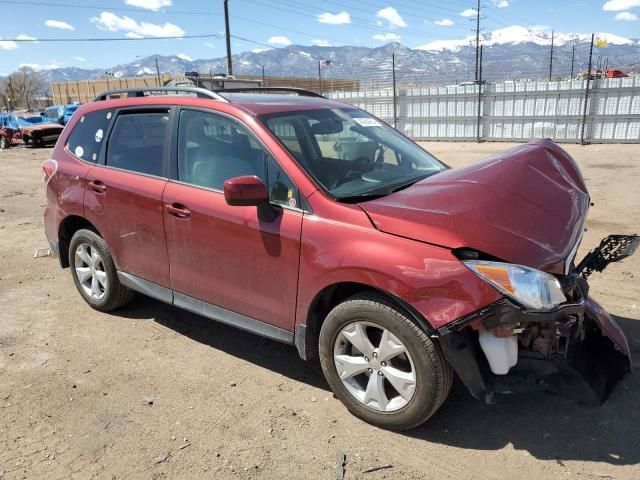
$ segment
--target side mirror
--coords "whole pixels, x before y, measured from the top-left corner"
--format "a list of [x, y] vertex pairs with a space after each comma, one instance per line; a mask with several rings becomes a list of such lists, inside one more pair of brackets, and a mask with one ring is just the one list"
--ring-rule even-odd
[[268, 202], [269, 198], [265, 184], [256, 176], [238, 176], [225, 181], [224, 186], [224, 194], [227, 204], [233, 206], [257, 206], [263, 203]]

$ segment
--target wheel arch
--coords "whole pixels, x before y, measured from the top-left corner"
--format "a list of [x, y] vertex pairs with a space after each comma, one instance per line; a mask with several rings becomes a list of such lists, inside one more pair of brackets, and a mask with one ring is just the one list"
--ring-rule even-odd
[[333, 308], [347, 299], [359, 293], [368, 292], [376, 293], [392, 303], [411, 317], [419, 327], [423, 329], [428, 335], [436, 335], [435, 331], [424, 316], [409, 304], [392, 293], [374, 286], [362, 283], [345, 281], [332, 284], [325, 287], [316, 294], [309, 306], [304, 323], [299, 323], [296, 327], [294, 341], [300, 355], [304, 360], [310, 360], [317, 356], [318, 344], [320, 329], [327, 315]]
[[101, 236], [101, 234], [95, 226], [85, 218], [77, 215], [69, 215], [61, 221], [58, 229], [59, 251], [59, 257], [61, 268], [66, 268], [70, 266], [69, 249], [71, 239], [76, 232], [81, 229], [87, 229], [92, 231]]

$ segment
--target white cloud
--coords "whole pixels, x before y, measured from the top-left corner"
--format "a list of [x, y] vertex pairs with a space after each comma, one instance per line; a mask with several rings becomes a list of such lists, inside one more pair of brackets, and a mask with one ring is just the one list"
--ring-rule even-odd
[[464, 10], [458, 14], [463, 17], [471, 17], [477, 15], [477, 13], [475, 9], [469, 8]]
[[332, 45], [328, 40], [322, 39], [313, 39], [311, 43], [316, 46], [331, 47]]
[[20, 68], [26, 67], [31, 68], [34, 70], [42, 70], [60, 68], [63, 64], [57, 61], [52, 61], [51, 63], [47, 64], [25, 63], [20, 64], [19, 67]]
[[335, 14], [327, 12], [323, 13], [317, 15], [317, 21], [320, 23], [331, 24], [335, 25], [346, 24], [351, 24], [351, 18], [349, 13], [345, 11]]
[[74, 27], [70, 24], [64, 21], [48, 19], [44, 22], [45, 26], [52, 28], [67, 30], [74, 30]]
[[382, 9], [377, 12], [376, 17], [377, 17], [388, 22], [388, 26], [392, 28], [401, 27], [399, 28], [407, 27], [407, 24], [396, 9], [392, 7], [387, 7]]
[[150, 10], [157, 11], [164, 7], [168, 7], [172, 5], [172, 0], [125, 0], [125, 4], [131, 6], [142, 8]]
[[0, 37], [0, 49], [3, 50], [10, 50], [17, 49], [19, 45], [15, 42], [10, 40], [2, 40]]
[[267, 41], [268, 44], [273, 45], [278, 45], [287, 46], [292, 44], [292, 42], [285, 36], [271, 36]]
[[443, 18], [445, 19], [437, 20], [434, 23], [439, 26], [450, 26], [454, 25], [454, 22], [449, 19]]
[[510, 4], [508, 0], [492, 0], [493, 5], [498, 8], [506, 8], [510, 6]]
[[99, 17], [91, 18], [91, 22], [96, 24], [97, 27], [103, 30], [114, 32], [122, 31], [127, 32], [126, 36], [130, 38], [155, 37], [180, 37], [184, 35], [185, 31], [177, 25], [167, 22], [162, 25], [143, 22], [139, 22], [127, 16], [119, 16], [110, 12], [102, 12]]
[[39, 43], [37, 40], [37, 38], [24, 34], [19, 34], [16, 38], [19, 40], [29, 41], [32, 43]]
[[203, 42], [203, 45], [208, 48], [213, 48], [211, 49], [215, 48], [215, 46], [212, 42], [206, 41], [207, 42]]
[[77, 56], [73, 57], [74, 60], [81, 62], [87, 62], [87, 59], [83, 57]]
[[192, 57], [184, 53], [181, 53], [177, 55], [177, 57], [183, 60], [191, 62], [192, 61], [193, 61]]
[[630, 12], [624, 11], [615, 15], [614, 19], [620, 21], [638, 21], [639, 19], [638, 15], [635, 14]]
[[400, 36], [394, 33], [386, 33], [384, 34], [376, 34], [371, 37], [375, 40], [383, 42], [390, 42], [394, 41], [395, 42], [400, 41]]
[[628, 10], [635, 7], [640, 7], [640, 0], [608, 0], [603, 6], [603, 10], [608, 11], [623, 11]]

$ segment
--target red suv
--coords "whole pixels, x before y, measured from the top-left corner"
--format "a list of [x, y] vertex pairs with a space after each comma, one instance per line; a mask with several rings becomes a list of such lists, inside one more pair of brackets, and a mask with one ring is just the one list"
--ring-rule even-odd
[[122, 307], [138, 292], [210, 318], [296, 346], [303, 360], [318, 356], [330, 388], [352, 413], [373, 424], [392, 429], [414, 428], [433, 415], [447, 397], [455, 371], [474, 397], [490, 402], [495, 394], [534, 389], [563, 393], [582, 402], [601, 403], [630, 368], [629, 346], [617, 324], [588, 294], [587, 275], [634, 252], [638, 236], [610, 236], [581, 263], [574, 262], [590, 202], [585, 183], [572, 157], [548, 139], [535, 141], [466, 168], [451, 169], [385, 123], [358, 109], [302, 90], [272, 89], [212, 91], [180, 88], [111, 92], [78, 109], [43, 169], [48, 202], [45, 214], [45, 232], [63, 267], [69, 267], [79, 292], [90, 306], [104, 312]]

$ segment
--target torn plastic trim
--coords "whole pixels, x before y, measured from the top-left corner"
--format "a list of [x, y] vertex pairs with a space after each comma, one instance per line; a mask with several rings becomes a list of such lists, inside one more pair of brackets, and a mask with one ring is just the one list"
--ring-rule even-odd
[[507, 298], [503, 299], [443, 326], [438, 329], [438, 334], [442, 336], [461, 329], [477, 321], [482, 321], [485, 328], [490, 329], [503, 325], [530, 322], [554, 322], [559, 321], [570, 315], [583, 315], [585, 310], [585, 304], [583, 300], [577, 302], [565, 303], [551, 310], [546, 311], [526, 310]]

